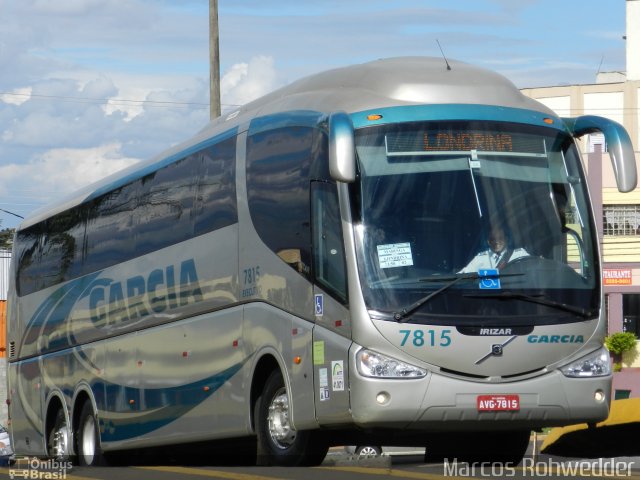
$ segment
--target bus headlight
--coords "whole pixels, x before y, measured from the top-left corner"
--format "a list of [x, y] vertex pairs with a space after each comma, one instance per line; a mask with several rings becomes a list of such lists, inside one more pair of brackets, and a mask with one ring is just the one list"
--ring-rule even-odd
[[367, 377], [382, 378], [421, 378], [426, 376], [427, 370], [403, 362], [393, 358], [369, 350], [363, 349], [358, 352], [356, 356], [357, 360], [357, 368], [360, 374]]
[[609, 353], [604, 347], [584, 357], [561, 368], [562, 373], [568, 377], [593, 377], [606, 376], [610, 375], [612, 370]]

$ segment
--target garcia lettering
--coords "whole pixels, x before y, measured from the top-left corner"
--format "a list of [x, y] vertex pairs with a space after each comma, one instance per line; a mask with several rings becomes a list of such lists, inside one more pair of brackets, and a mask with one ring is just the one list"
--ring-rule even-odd
[[193, 259], [182, 261], [177, 277], [174, 265], [169, 265], [163, 269], [154, 269], [146, 276], [138, 275], [121, 282], [100, 282], [89, 292], [89, 304], [91, 321], [102, 326], [121, 323], [136, 320], [154, 313], [159, 313], [201, 301], [203, 297], [198, 278], [195, 263]]
[[528, 343], [584, 343], [584, 339], [582, 335], [528, 335]]

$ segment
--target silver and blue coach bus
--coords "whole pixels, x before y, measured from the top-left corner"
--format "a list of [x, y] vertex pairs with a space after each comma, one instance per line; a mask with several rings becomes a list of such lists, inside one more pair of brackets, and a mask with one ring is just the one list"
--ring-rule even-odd
[[[261, 464], [310, 465], [321, 462], [330, 444], [372, 443], [426, 446], [426, 456], [515, 460], [523, 457], [532, 428], [603, 420], [608, 415], [612, 374], [603, 341], [606, 331], [597, 236], [584, 171], [574, 138], [597, 131], [604, 132], [620, 191], [630, 191], [636, 186], [636, 164], [627, 132], [615, 122], [590, 115], [566, 120], [524, 95], [502, 76], [461, 63], [428, 58], [395, 58], [337, 69], [299, 80], [211, 123], [192, 140], [91, 186], [25, 220], [16, 233], [8, 323], [10, 423], [16, 454], [77, 458], [81, 465], [102, 464], [113, 452], [238, 438]], [[508, 244], [520, 254], [497, 268], [464, 269], [482, 251], [493, 224], [501, 224]]]

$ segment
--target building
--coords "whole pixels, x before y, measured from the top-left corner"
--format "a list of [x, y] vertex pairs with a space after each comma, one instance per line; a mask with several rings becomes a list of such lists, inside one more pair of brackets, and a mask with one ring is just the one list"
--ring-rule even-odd
[[[581, 143], [600, 236], [603, 259], [603, 281], [610, 333], [621, 331], [632, 331], [640, 339], [640, 188], [624, 194], [617, 191], [613, 171], [602, 135], [589, 135]], [[600, 115], [623, 124], [629, 133], [634, 146], [638, 168], [640, 173], [640, 79], [640, 0], [626, 0], [626, 72], [604, 72], [597, 75], [596, 82], [592, 84], [527, 88], [521, 90], [524, 94], [541, 102], [563, 117], [573, 117], [581, 115]], [[640, 346], [636, 345], [636, 350], [623, 354], [623, 370], [614, 375], [614, 389], [616, 397], [623, 398], [627, 396], [640, 397]]]

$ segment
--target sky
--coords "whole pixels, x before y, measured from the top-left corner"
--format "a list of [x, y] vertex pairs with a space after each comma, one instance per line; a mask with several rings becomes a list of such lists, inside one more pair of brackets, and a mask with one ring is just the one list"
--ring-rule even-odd
[[[0, 209], [23, 216], [90, 183], [184, 141], [202, 129], [209, 121], [209, 0], [0, 0]], [[219, 0], [221, 99], [223, 113], [309, 74], [341, 66], [394, 56], [441, 56], [437, 41], [448, 58], [492, 69], [508, 77], [520, 88], [594, 82], [597, 71], [625, 71], [625, 0], [394, 0]], [[0, 228], [17, 227], [20, 218], [0, 210]]]

